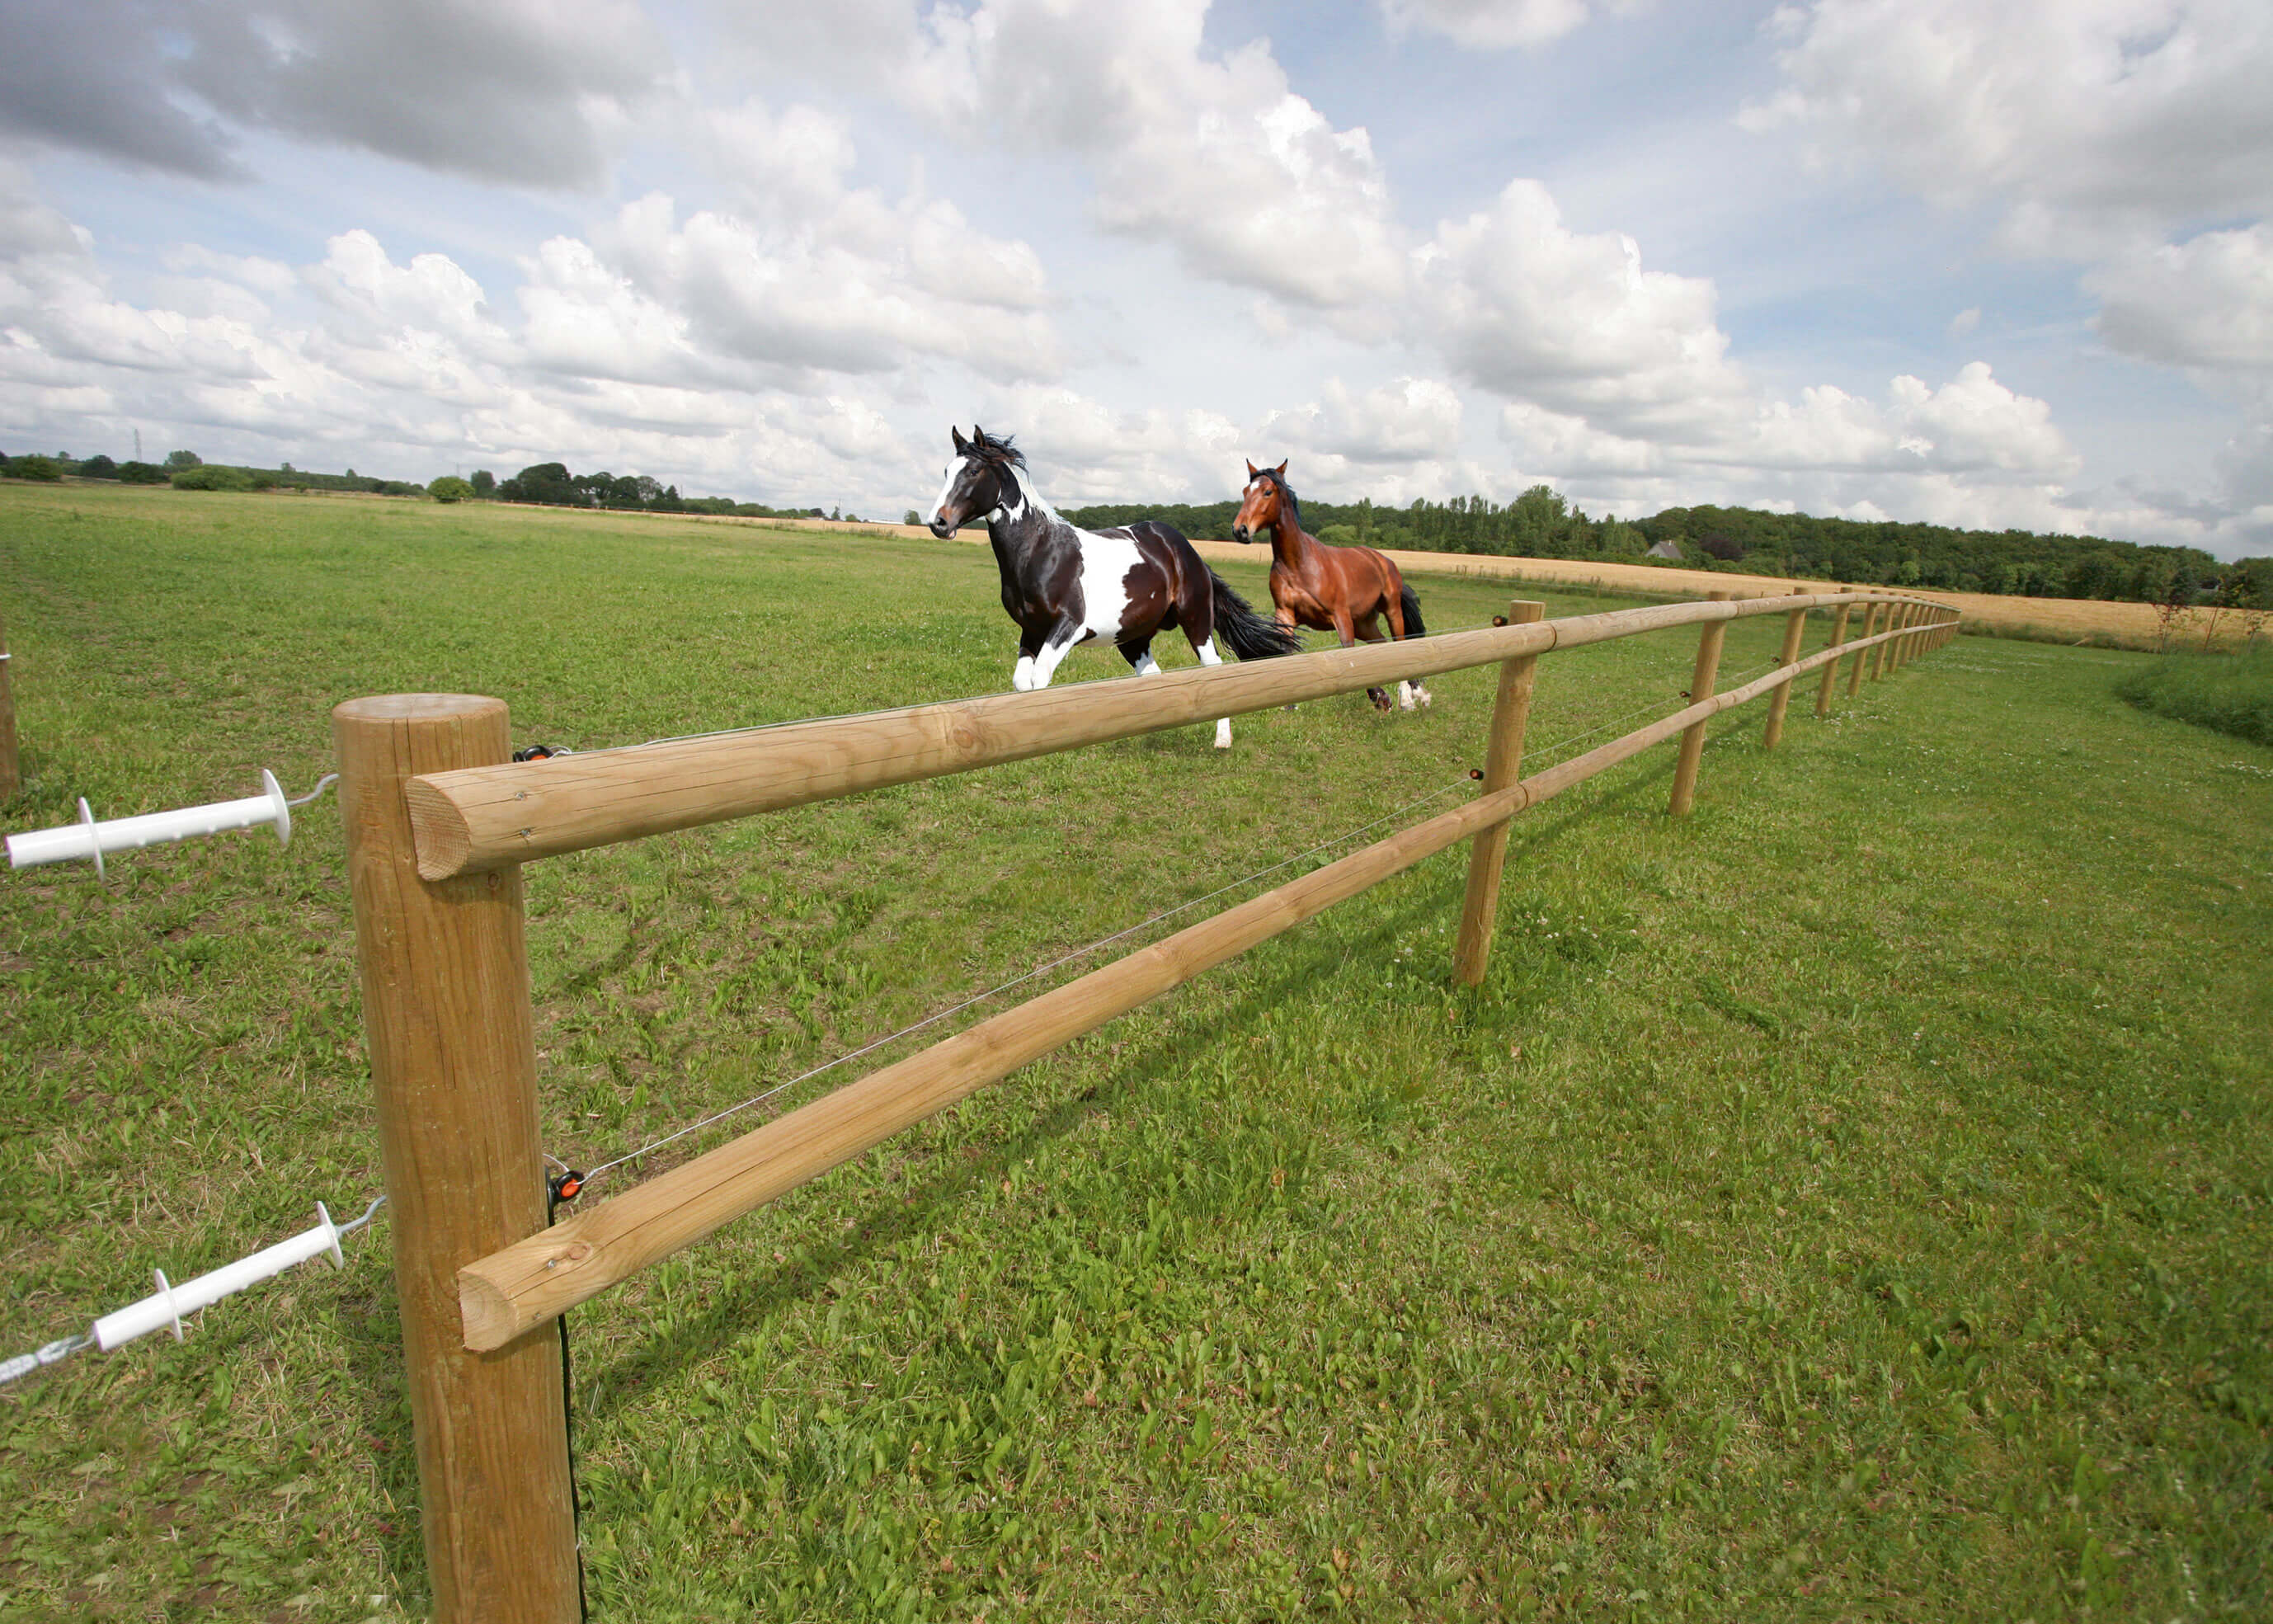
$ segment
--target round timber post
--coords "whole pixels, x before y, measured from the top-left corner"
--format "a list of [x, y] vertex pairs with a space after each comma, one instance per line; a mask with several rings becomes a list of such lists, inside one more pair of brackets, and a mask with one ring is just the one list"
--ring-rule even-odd
[[[1692, 809], [1707, 724], [1701, 720], [1689, 726], [1683, 734], [1669, 808], [1669, 816], [1684, 816]], [[1714, 620], [1703, 624], [1692, 672], [1692, 682], [1688, 696], [1692, 703], [1712, 697], [1727, 624], [1725, 620]], [[1707, 593], [1707, 602], [1725, 602], [1730, 595], [1723, 590]]]
[[[1791, 693], [1791, 682], [1778, 687], [1772, 696], [1764, 734], [1764, 747], [1772, 748], [1780, 743]], [[1806, 609], [1797, 609], [1788, 613], [1784, 640], [1777, 661], [1778, 668], [1789, 667], [1798, 658], [1807, 613]], [[1803, 593], [1805, 589], [1795, 587], [1794, 594]]]
[[10, 673], [12, 662], [8, 654], [4, 625], [0, 625], [0, 801], [14, 795], [20, 786], [17, 736]]
[[[1504, 819], [1479, 831], [1473, 838], [1468, 881], [1457, 941], [1455, 965], [1457, 977], [1464, 985], [1480, 986], [1487, 971], [1509, 829]], [[1528, 713], [1534, 687], [1537, 655], [1528, 655], [1503, 661], [1482, 787], [1487, 794], [1519, 782]], [[1510, 603], [1509, 624], [1530, 624], [1545, 618], [1545, 604], [1519, 598]]]
[[[1815, 715], [1819, 720], [1827, 718], [1831, 698], [1841, 660], [1835, 657], [1825, 665], [1816, 700]], [[1834, 649], [1840, 647], [1844, 643], [1852, 605], [1842, 604], [1838, 608], [1827, 647]]]
[[408, 695], [347, 701], [333, 712], [362, 991], [401, 1316], [433, 1617], [443, 1624], [574, 1624], [580, 1605], [559, 1349], [548, 1330], [527, 1334], [490, 1354], [464, 1348], [456, 1271], [545, 1227], [544, 1166], [538, 1137], [533, 1019], [521, 874], [517, 867], [435, 883], [418, 877], [404, 783], [418, 775], [508, 761], [507, 708], [496, 699], [450, 695]]
[[[1850, 669], [1846, 695], [1850, 700], [1856, 696], [1867, 669], [1872, 664], [1876, 649], [1858, 652]], [[1884, 605], [1874, 602], [1868, 605], [1861, 638], [1866, 641], [1879, 631]]]

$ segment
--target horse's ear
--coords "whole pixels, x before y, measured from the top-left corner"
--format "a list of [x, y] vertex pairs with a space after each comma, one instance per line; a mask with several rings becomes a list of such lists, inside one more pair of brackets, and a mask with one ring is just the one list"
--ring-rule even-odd
[[975, 446], [986, 444], [987, 439], [982, 428], [974, 423], [972, 440], [971, 443]]
[[1287, 460], [1282, 460], [1282, 462], [1272, 471], [1283, 481], [1285, 477], [1287, 466]]
[[1250, 459], [1246, 462], [1248, 478], [1250, 483], [1257, 477], [1260, 471]]
[[954, 447], [958, 455], [967, 454], [969, 447], [962, 435], [958, 427], [951, 425], [950, 432]]

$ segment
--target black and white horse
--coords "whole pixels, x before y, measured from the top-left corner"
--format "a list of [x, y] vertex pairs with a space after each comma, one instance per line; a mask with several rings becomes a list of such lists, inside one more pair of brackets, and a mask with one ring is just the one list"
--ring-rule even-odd
[[[927, 523], [942, 540], [967, 523], [984, 519], [1000, 571], [1003, 607], [1020, 628], [1019, 654], [1011, 679], [1018, 691], [1046, 688], [1069, 650], [1092, 638], [1113, 642], [1139, 676], [1159, 671], [1149, 647], [1158, 631], [1181, 627], [1203, 665], [1219, 665], [1216, 635], [1242, 660], [1296, 652], [1301, 645], [1292, 632], [1258, 613], [1200, 559], [1184, 535], [1163, 522], [1151, 520], [1099, 531], [1082, 530], [1065, 520], [1033, 489], [1021, 454], [1008, 437], [994, 438], [976, 427], [970, 441], [951, 428], [956, 462], [949, 465]], [[1227, 748], [1231, 739], [1228, 718], [1218, 720], [1215, 744]]]

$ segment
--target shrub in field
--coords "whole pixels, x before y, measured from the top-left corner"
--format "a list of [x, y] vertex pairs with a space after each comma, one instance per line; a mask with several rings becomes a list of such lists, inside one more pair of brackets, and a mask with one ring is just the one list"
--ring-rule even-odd
[[77, 477], [84, 478], [116, 479], [118, 476], [118, 465], [107, 455], [98, 455], [79, 463], [75, 470]]
[[197, 453], [184, 449], [177, 449], [169, 453], [164, 460], [163, 466], [169, 470], [178, 470], [203, 466], [203, 460]]
[[61, 464], [54, 458], [39, 455], [25, 455], [8, 459], [5, 470], [10, 477], [27, 480], [50, 482], [61, 481], [63, 472]]
[[116, 476], [123, 484], [159, 485], [168, 483], [169, 476], [164, 468], [145, 462], [131, 460], [118, 466]]
[[2273, 651], [2255, 649], [2239, 655], [2184, 656], [2167, 658], [2123, 678], [2115, 688], [2118, 695], [2142, 709], [2273, 746]]
[[184, 468], [173, 474], [170, 482], [174, 488], [182, 490], [246, 492], [255, 488], [253, 477], [244, 470], [224, 465], [201, 465]]
[[453, 503], [469, 499], [475, 494], [475, 487], [464, 478], [454, 476], [444, 476], [432, 480], [427, 486], [428, 494], [439, 503]]

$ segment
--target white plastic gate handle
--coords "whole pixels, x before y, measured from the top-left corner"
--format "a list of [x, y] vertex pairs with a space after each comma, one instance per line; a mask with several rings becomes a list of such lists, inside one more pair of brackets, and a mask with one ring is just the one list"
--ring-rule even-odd
[[161, 1270], [157, 1273], [158, 1292], [94, 1321], [94, 1333], [98, 1345], [106, 1352], [157, 1329], [170, 1327], [179, 1339], [181, 1318], [231, 1294], [327, 1252], [337, 1266], [344, 1267], [344, 1258], [338, 1243], [341, 1232], [321, 1201], [318, 1202], [319, 1225], [289, 1238], [177, 1286], [169, 1284]]
[[11, 867], [21, 868], [64, 861], [93, 860], [101, 875], [104, 853], [133, 849], [237, 828], [274, 824], [281, 843], [289, 846], [291, 832], [290, 806], [272, 771], [262, 769], [263, 794], [255, 797], [98, 822], [83, 797], [79, 801], [80, 821], [75, 824], [8, 836], [6, 845]]

